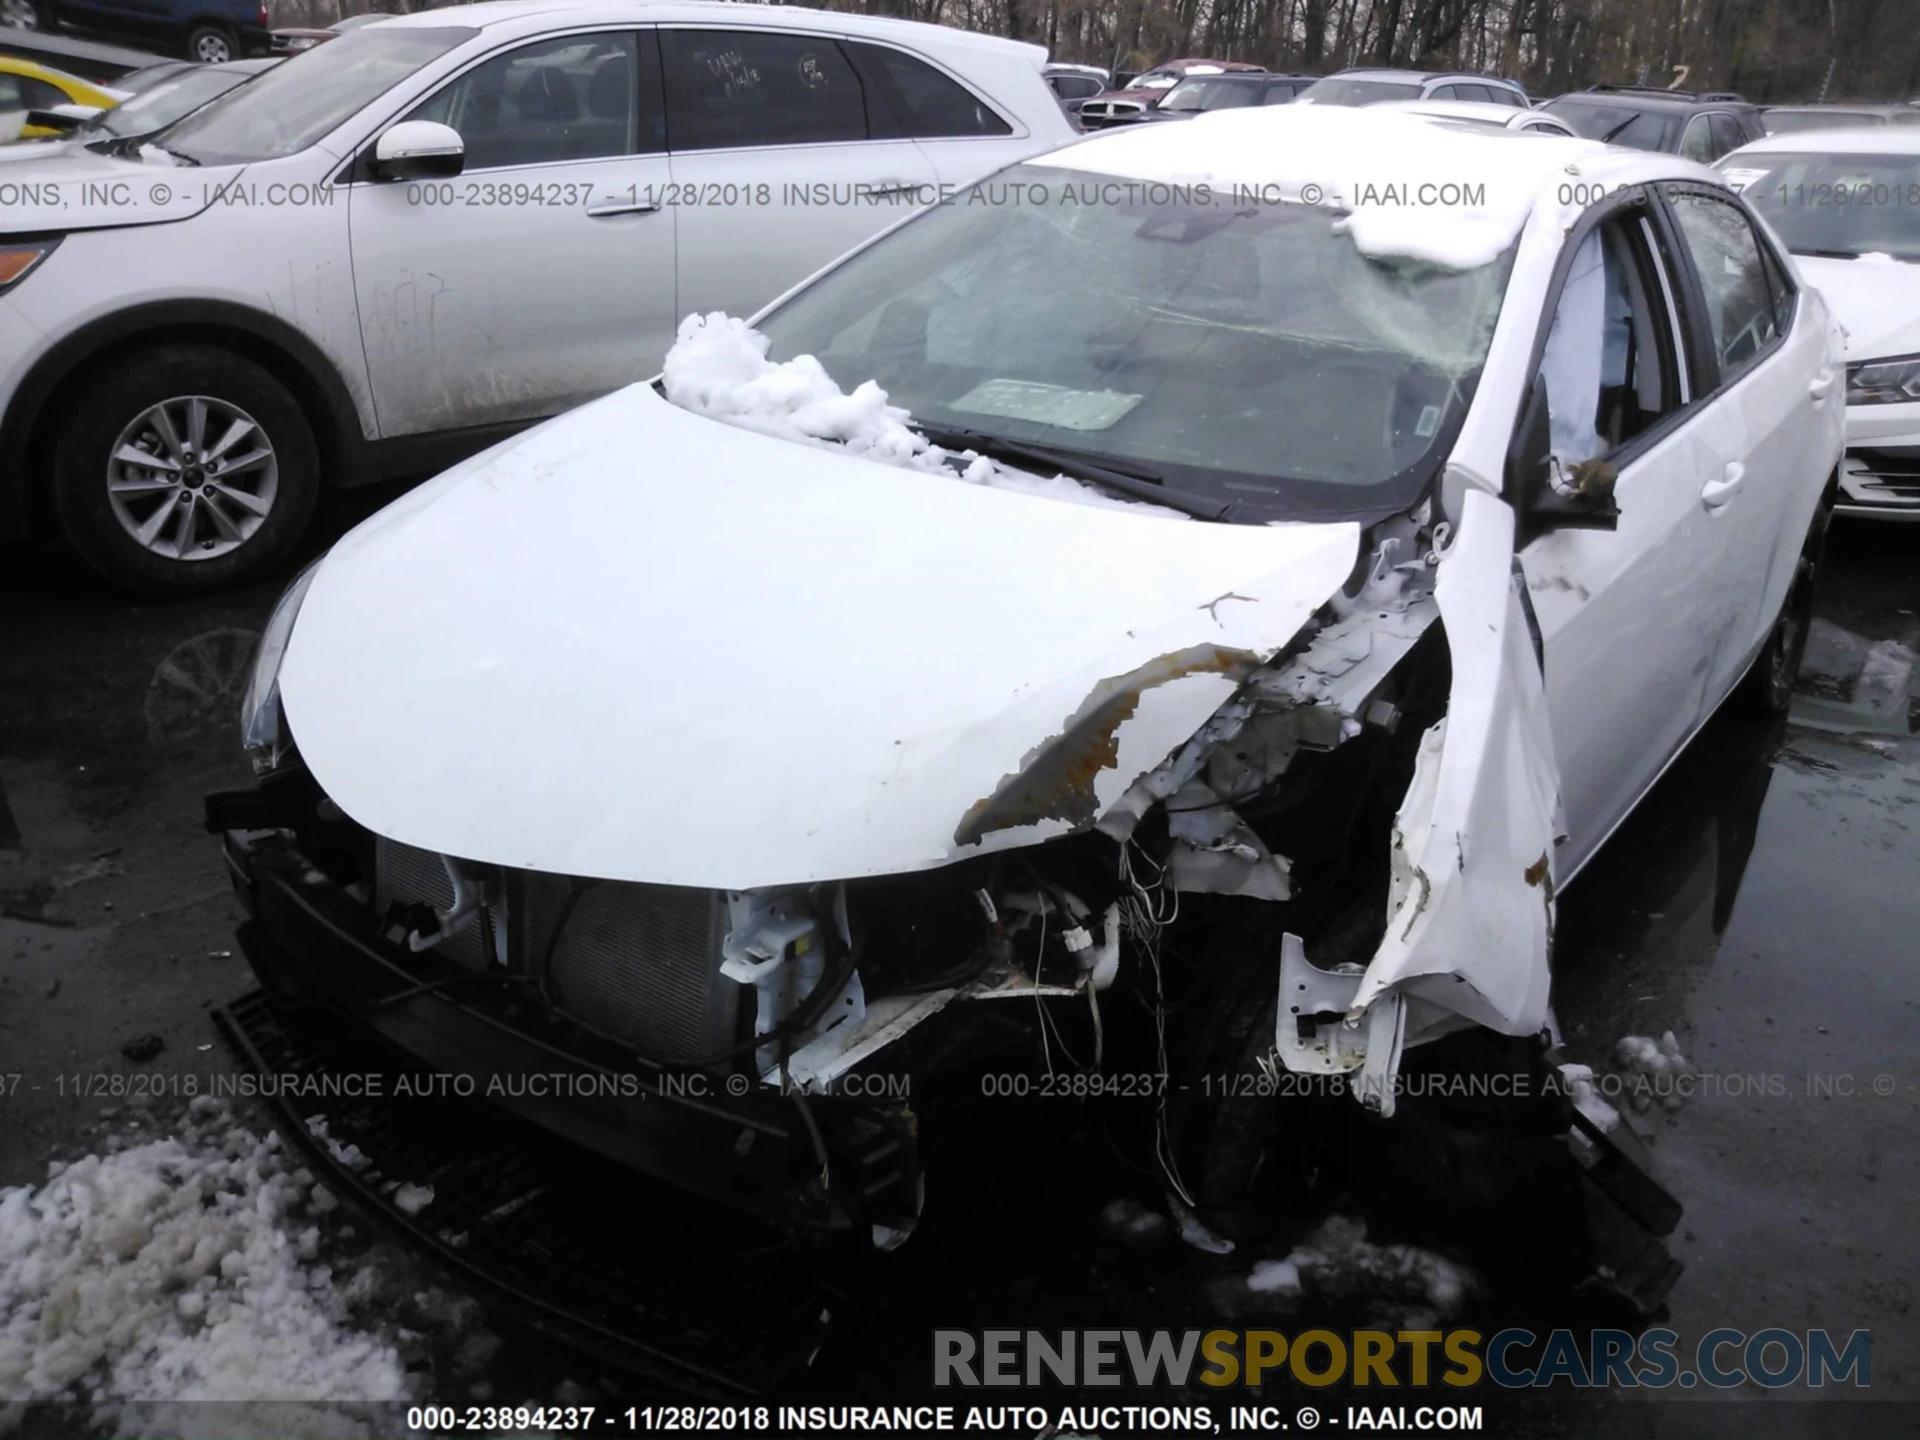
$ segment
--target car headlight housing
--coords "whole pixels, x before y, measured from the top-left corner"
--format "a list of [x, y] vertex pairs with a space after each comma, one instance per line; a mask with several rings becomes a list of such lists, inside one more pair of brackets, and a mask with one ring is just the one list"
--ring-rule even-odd
[[284, 718], [278, 683], [280, 669], [300, 607], [321, 561], [315, 561], [296, 576], [277, 602], [262, 634], [240, 714], [242, 742], [252, 759], [256, 773], [265, 773], [277, 768], [292, 750], [292, 739]]
[[1846, 400], [1849, 405], [1912, 403], [1920, 400], [1920, 354], [1858, 363], [1848, 367]]

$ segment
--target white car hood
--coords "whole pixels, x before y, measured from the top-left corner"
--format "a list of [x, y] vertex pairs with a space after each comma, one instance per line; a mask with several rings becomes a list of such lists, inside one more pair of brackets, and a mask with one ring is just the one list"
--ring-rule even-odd
[[47, 145], [19, 141], [26, 153], [8, 159], [4, 171], [9, 203], [0, 209], [0, 235], [56, 232], [146, 224], [187, 219], [200, 212], [245, 172], [245, 165], [209, 166], [175, 165], [101, 155], [69, 140]]
[[[478, 861], [582, 876], [731, 889], [912, 871], [1062, 833], [1084, 823], [1190, 736], [1233, 691], [1248, 665], [1274, 656], [1349, 575], [1358, 554], [1358, 525], [1219, 526], [972, 485], [732, 428], [668, 405], [649, 387], [635, 385], [474, 458], [400, 500], [343, 538], [314, 575], [279, 675], [289, 728], [319, 784], [358, 823], [401, 842]], [[1025, 797], [1013, 778], [1026, 771], [1040, 791]], [[997, 796], [999, 821], [982, 825], [987, 800]]]
[[1824, 295], [1833, 313], [1847, 332], [1846, 359], [1855, 362], [1920, 352], [1920, 265], [1887, 259], [1866, 258], [1851, 260], [1795, 255], [1795, 262], [1804, 279]]

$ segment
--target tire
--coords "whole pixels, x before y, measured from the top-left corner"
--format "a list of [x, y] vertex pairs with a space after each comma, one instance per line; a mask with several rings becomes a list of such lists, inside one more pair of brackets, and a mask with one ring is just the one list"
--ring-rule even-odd
[[1795, 681], [1804, 654], [1815, 605], [1815, 593], [1832, 513], [1833, 495], [1831, 488], [1822, 497], [1805, 537], [1793, 579], [1765, 644], [1733, 694], [1733, 707], [1738, 714], [1757, 719], [1773, 719], [1785, 716], [1791, 707]]
[[185, 48], [185, 57], [190, 60], [210, 64], [225, 63], [239, 57], [239, 46], [233, 34], [224, 27], [216, 24], [197, 25], [190, 33]]
[[[53, 444], [54, 508], [66, 542], [102, 577], [120, 588], [156, 596], [182, 596], [222, 589], [264, 575], [287, 558], [313, 516], [319, 485], [316, 445], [308, 419], [288, 389], [264, 368], [230, 351], [200, 344], [176, 344], [135, 354], [95, 378], [60, 420]], [[151, 466], [124, 457], [153, 455]]]
[[0, 27], [47, 34], [54, 33], [58, 28], [53, 12], [51, 0], [0, 0]]

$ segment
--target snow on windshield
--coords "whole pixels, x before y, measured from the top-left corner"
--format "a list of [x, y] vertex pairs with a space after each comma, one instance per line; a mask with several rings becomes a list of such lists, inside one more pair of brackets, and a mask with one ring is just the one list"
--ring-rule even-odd
[[959, 478], [968, 482], [1099, 507], [1124, 509], [1180, 519], [1188, 518], [1163, 507], [1117, 498], [1060, 475], [1047, 477], [1009, 468], [972, 452], [945, 450], [911, 428], [909, 412], [888, 402], [887, 393], [871, 378], [858, 383], [851, 393], [844, 391], [812, 354], [777, 363], [768, 360], [769, 338], [738, 318], [715, 312], [686, 317], [665, 360], [662, 378], [668, 401], [698, 414], [778, 438], [845, 451], [882, 464]]
[[1181, 126], [1125, 127], [1035, 158], [1029, 165], [1105, 174], [1136, 181], [1208, 187], [1225, 205], [1246, 194], [1256, 203], [1290, 202], [1322, 205], [1351, 212], [1340, 222], [1361, 254], [1372, 258], [1422, 261], [1452, 272], [1476, 269], [1493, 262], [1514, 243], [1539, 197], [1577, 161], [1606, 153], [1599, 144], [1554, 137], [1514, 137], [1500, 130], [1479, 134], [1437, 126], [1424, 119], [1361, 108], [1287, 105], [1222, 111]]

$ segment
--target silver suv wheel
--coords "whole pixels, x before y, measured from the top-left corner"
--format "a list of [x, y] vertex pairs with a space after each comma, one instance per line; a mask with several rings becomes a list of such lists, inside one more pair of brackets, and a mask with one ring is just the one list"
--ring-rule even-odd
[[40, 15], [35, 0], [0, 0], [0, 23], [8, 27], [26, 30], [36, 30], [40, 28]]
[[169, 398], [146, 409], [122, 430], [108, 457], [106, 485], [114, 515], [126, 532], [147, 551], [170, 560], [199, 561], [225, 555], [245, 544], [270, 515], [278, 488], [279, 462], [271, 440], [254, 419], [237, 405], [207, 395]]

